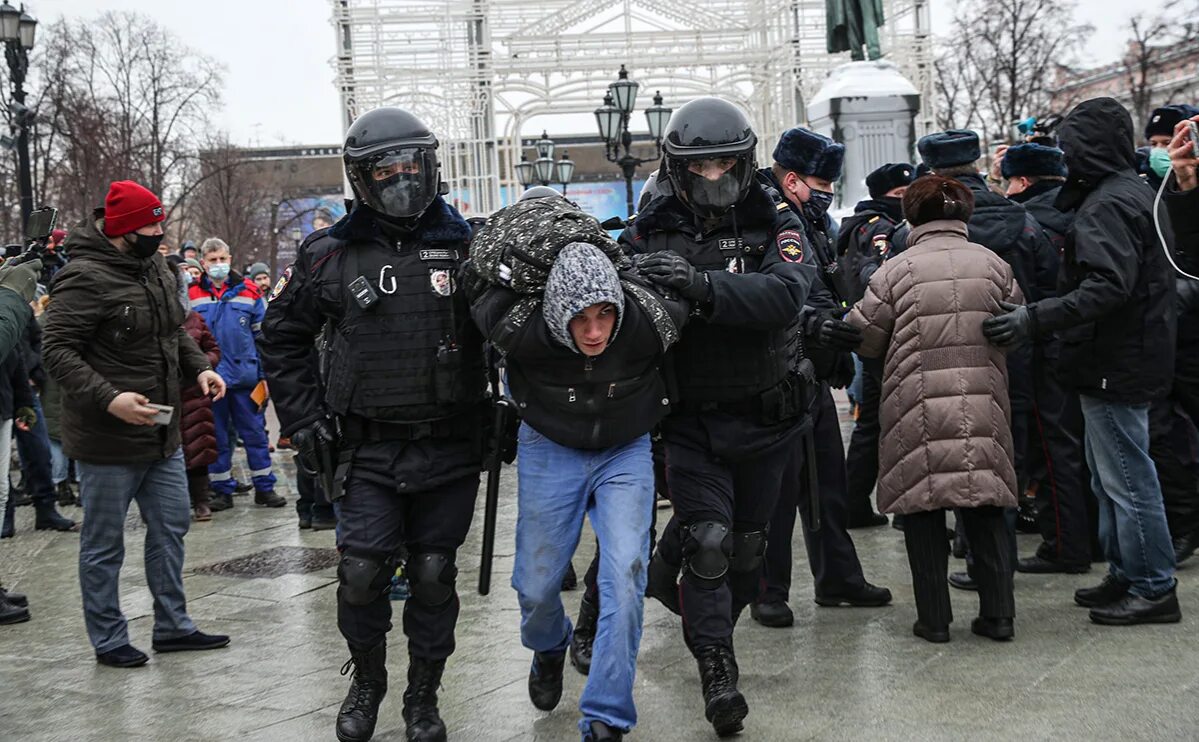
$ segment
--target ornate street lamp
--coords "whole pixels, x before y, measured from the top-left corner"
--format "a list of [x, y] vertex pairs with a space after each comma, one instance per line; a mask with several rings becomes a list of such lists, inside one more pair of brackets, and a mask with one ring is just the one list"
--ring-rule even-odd
[[556, 168], [556, 182], [562, 183], [563, 189], [564, 196], [568, 186], [572, 180], [575, 169], [575, 164], [573, 160], [569, 159], [567, 151], [563, 151], [561, 159], [558, 162]]
[[650, 134], [656, 146], [653, 157], [643, 159], [631, 155], [632, 137], [628, 127], [635, 105], [639, 84], [628, 76], [626, 68], [622, 64], [616, 81], [610, 84], [601, 107], [594, 110], [600, 135], [605, 144], [605, 156], [607, 160], [619, 165], [626, 184], [627, 213], [631, 217], [634, 210], [633, 181], [637, 167], [645, 163], [660, 160], [662, 155], [661, 135], [673, 110], [664, 106], [660, 91], [656, 92], [651, 106], [645, 111]]
[[534, 164], [529, 162], [526, 157], [522, 155], [520, 163], [516, 164], [515, 167], [518, 183], [524, 188], [530, 187], [534, 181]]
[[524, 189], [536, 185], [548, 186], [555, 182], [563, 184], [563, 192], [572, 179], [576, 164], [563, 152], [561, 159], [557, 161], [553, 160], [556, 144], [543, 129], [542, 137], [535, 141], [533, 146], [538, 156], [532, 163], [522, 154], [521, 161], [514, 166], [518, 182]]
[[33, 208], [33, 193], [29, 152], [28, 129], [35, 116], [25, 105], [26, 94], [23, 86], [28, 69], [28, 53], [34, 46], [37, 21], [24, 11], [23, 5], [17, 10], [5, 0], [0, 6], [0, 40], [4, 43], [6, 60], [9, 68], [12, 91], [14, 121], [18, 129], [17, 147], [18, 153], [18, 180], [22, 231], [26, 225]]

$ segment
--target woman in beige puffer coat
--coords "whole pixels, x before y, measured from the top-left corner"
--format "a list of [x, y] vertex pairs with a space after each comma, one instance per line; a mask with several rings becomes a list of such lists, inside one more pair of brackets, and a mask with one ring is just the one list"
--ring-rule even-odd
[[1005, 354], [984, 339], [982, 321], [1000, 312], [999, 302], [1023, 302], [1009, 265], [985, 247], [967, 241], [967, 223], [973, 211], [973, 195], [957, 181], [930, 175], [916, 180], [903, 197], [904, 214], [912, 227], [907, 249], [884, 264], [871, 278], [868, 290], [846, 319], [864, 333], [858, 354], [867, 357], [885, 356], [881, 406], [880, 473], [877, 494], [879, 511], [904, 514], [905, 535], [918, 614], [913, 633], [935, 643], [949, 641], [948, 544], [945, 535], [945, 509], [958, 508], [976, 559], [973, 574], [979, 585], [980, 615], [971, 625], [974, 633], [1000, 640], [1013, 638], [1014, 605], [1009, 534], [1003, 521], [1003, 508], [1017, 506]]

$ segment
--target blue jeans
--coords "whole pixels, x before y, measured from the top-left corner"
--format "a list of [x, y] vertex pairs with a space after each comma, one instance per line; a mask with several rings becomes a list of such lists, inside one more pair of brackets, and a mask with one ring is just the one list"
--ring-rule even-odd
[[1087, 462], [1092, 472], [1092, 486], [1099, 505], [1099, 537], [1113, 577], [1131, 584], [1131, 592], [1144, 598], [1155, 598], [1174, 588], [1175, 559], [1164, 509], [1162, 493], [1154, 464], [1149, 455], [1148, 405], [1121, 405], [1082, 395], [1081, 403], [1085, 424], [1085, 450]]
[[244, 442], [247, 460], [256, 492], [273, 492], [276, 481], [272, 468], [264, 416], [251, 398], [252, 388], [229, 390], [224, 398], [213, 403], [213, 411], [218, 452], [218, 458], [208, 469], [213, 491], [222, 495], [232, 495], [236, 484], [232, 472], [232, 458], [237, 436], [234, 428]]
[[38, 507], [53, 507], [56, 503], [56, 495], [52, 478], [52, 465], [50, 440], [38, 394], [33, 392], [33, 408], [37, 418], [36, 423], [26, 432], [14, 427], [14, 435], [20, 457], [25, 489]]
[[80, 485], [84, 514], [80, 543], [79, 570], [85, 622], [90, 640], [97, 653], [103, 653], [129, 643], [126, 619], [119, 608], [119, 573], [125, 557], [124, 538], [125, 521], [130, 502], [135, 498], [146, 529], [144, 563], [146, 579], [154, 600], [153, 641], [163, 641], [188, 635], [197, 630], [186, 610], [182, 573], [184, 558], [184, 536], [188, 531], [191, 512], [183, 454], [180, 448], [169, 458], [146, 463], [123, 465], [101, 465], [78, 461]]
[[648, 434], [627, 444], [603, 450], [580, 450], [561, 446], [522, 423], [519, 434], [518, 477], [519, 486], [515, 560], [512, 585], [519, 595], [522, 645], [539, 653], [565, 652], [571, 639], [572, 626], [560, 598], [561, 582], [577, 546], [586, 514], [599, 541], [600, 560], [598, 578], [600, 612], [590, 671], [580, 701], [580, 729], [585, 733], [595, 719], [627, 733], [637, 721], [632, 689], [640, 640], [654, 492], [653, 464]]
[[50, 438], [49, 441], [51, 457], [52, 473], [52, 482], [56, 486], [68, 480], [69, 472], [70, 461], [63, 450], [61, 441]]

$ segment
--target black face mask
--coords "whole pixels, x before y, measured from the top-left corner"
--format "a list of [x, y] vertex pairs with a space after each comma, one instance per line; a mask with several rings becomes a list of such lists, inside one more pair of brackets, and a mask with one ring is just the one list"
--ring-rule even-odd
[[832, 203], [834, 196], [833, 192], [822, 191], [811, 188], [808, 201], [802, 204], [804, 214], [812, 223], [823, 225], [825, 220], [825, 216]]
[[153, 235], [145, 235], [137, 233], [132, 233], [133, 240], [131, 243], [128, 236], [126, 236], [126, 243], [130, 246], [132, 254], [139, 258], [148, 258], [158, 251], [159, 246], [165, 236], [163, 234]]
[[883, 209], [892, 220], [897, 222], [903, 220], [902, 203], [901, 197], [889, 197], [885, 196], [876, 200], [883, 205]]

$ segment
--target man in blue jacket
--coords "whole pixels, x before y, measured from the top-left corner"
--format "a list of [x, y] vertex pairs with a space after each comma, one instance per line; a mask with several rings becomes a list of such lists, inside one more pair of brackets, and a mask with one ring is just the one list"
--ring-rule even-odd
[[244, 444], [255, 491], [255, 503], [269, 507], [282, 507], [287, 501], [274, 492], [275, 478], [272, 469], [264, 416], [251, 394], [264, 377], [255, 342], [261, 333], [260, 326], [265, 314], [265, 303], [257, 287], [230, 270], [231, 256], [228, 245], [218, 238], [210, 238], [201, 245], [201, 261], [206, 273], [189, 288], [190, 306], [204, 318], [222, 351], [218, 372], [228, 383], [227, 397], [213, 404], [218, 448], [218, 460], [208, 468], [214, 494], [210, 506], [214, 511], [232, 508], [232, 496], [237, 483], [232, 473], [231, 423]]

